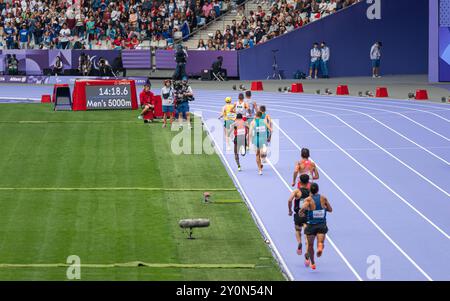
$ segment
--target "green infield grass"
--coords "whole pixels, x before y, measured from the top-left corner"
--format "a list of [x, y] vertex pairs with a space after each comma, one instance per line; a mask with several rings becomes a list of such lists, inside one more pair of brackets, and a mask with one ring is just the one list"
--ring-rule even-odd
[[[81, 263], [81, 280], [285, 280], [241, 197], [217, 155], [174, 155], [171, 150], [171, 142], [176, 133], [158, 123], [148, 125], [137, 119], [137, 111], [54, 112], [48, 104], [0, 104], [0, 280], [66, 280], [67, 258], [71, 255], [79, 256]], [[194, 229], [194, 240], [187, 240], [187, 234], [179, 228], [178, 221], [183, 218], [210, 218], [210, 228]], [[204, 204], [201, 199], [204, 191], [211, 191], [213, 203]]]

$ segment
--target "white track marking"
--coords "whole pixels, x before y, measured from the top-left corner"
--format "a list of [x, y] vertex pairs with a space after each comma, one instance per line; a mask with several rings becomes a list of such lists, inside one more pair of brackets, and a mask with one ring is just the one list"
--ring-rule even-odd
[[[417, 125], [434, 134], [446, 140], [446, 141], [450, 141], [450, 139], [447, 137], [418, 122], [411, 118], [399, 112], [388, 110], [370, 107], [364, 107], [351, 104], [348, 104], [348, 101], [343, 103], [338, 100], [334, 101], [329, 99], [319, 98], [323, 102], [327, 102], [335, 104], [349, 107], [360, 108], [385, 112], [398, 115], [412, 122]], [[292, 102], [299, 103], [312, 103], [308, 101], [300, 101], [292, 100]], [[445, 121], [450, 122], [445, 118], [444, 117]], [[428, 111], [423, 111], [423, 112], [427, 112]], [[422, 112], [422, 110], [418, 110], [420, 111]], [[283, 102], [286, 103], [286, 101]]]
[[[342, 188], [321, 168], [316, 161], [316, 165], [319, 171], [341, 192], [364, 217], [369, 220], [369, 221], [406, 259], [423, 275], [430, 281], [432, 281], [432, 278], [411, 258], [391, 237], [370, 217]], [[301, 149], [295, 141], [276, 123], [274, 124], [287, 139], [300, 151]], [[270, 161], [268, 161], [271, 166], [289, 190], [292, 191], [291, 188], [278, 171], [273, 165]], [[200, 105], [207, 107], [213, 107], [206, 105]], [[338, 253], [338, 255], [340, 251], [336, 248], [335, 248]], [[215, 112], [216, 111], [206, 110], [207, 111]], [[344, 261], [346, 261], [343, 256], [342, 256]], [[350, 264], [348, 264], [348, 265], [350, 269]], [[332, 242], [330, 239], [330, 244]], [[328, 234], [329, 240], [330, 238]]]
[[[404, 203], [421, 217], [431, 225], [448, 239], [450, 240], [450, 236], [443, 230], [422, 213], [416, 208], [411, 204], [403, 197], [384, 182], [377, 176], [339, 145], [335, 141], [329, 137], [302, 115], [296, 113], [283, 110], [272, 109], [272, 110], [290, 114], [294, 115], [302, 119], [310, 125], [314, 129], [334, 145], [342, 152], [346, 155], [359, 166], [375, 179]], [[207, 105], [202, 105], [207, 107]]]
[[[251, 204], [248, 197], [245, 193], [240, 183], [228, 162], [222, 152], [217, 143], [212, 135], [209, 135], [213, 141], [216, 149], [218, 150], [221, 156], [229, 170], [232, 174], [234, 179], [238, 185], [240, 189], [244, 194], [244, 196], [251, 209], [254, 213], [263, 229], [266, 236], [273, 242], [264, 226], [264, 225]], [[363, 281], [359, 275], [351, 265], [328, 235], [330, 242], [333, 247], [355, 276], [359, 281]], [[274, 244], [273, 245], [275, 250], [278, 257], [282, 259], [281, 255], [276, 248]], [[286, 264], [283, 259], [282, 263], [286, 270], [289, 271]], [[204, 109], [202, 110], [216, 113], [220, 113], [220, 111], [206, 110]], [[279, 175], [280, 178], [286, 186], [284, 179]], [[294, 278], [290, 272], [290, 277]], [[275, 169], [271, 163], [270, 164], [275, 170]], [[213, 106], [206, 106], [211, 108]], [[291, 187], [287, 186], [289, 189]], [[205, 125], [206, 128], [209, 130]], [[277, 172], [278, 175], [278, 171]]]
[[[386, 107], [395, 108], [408, 109], [414, 111], [420, 112], [432, 115], [443, 120], [447, 122], [450, 122], [448, 119], [442, 116], [431, 111], [418, 109], [408, 106], [402, 106], [387, 104], [382, 104], [378, 102], [374, 103], [373, 100], [378, 100], [373, 98], [368, 98], [373, 102], [367, 101], [365, 101], [364, 104]], [[329, 96], [315, 95], [314, 96], [315, 99], [327, 99]], [[360, 99], [352, 97], [348, 97], [350, 101], [355, 102]], [[331, 102], [337, 101], [335, 102], [344, 101], [346, 100], [341, 100], [335, 99], [331, 100], [328, 98], [328, 100], [333, 101]], [[445, 108], [441, 108], [441, 110], [450, 110]], [[415, 105], [416, 108], [419, 105]], [[428, 107], [426, 108], [430, 108], [432, 107]], [[302, 99], [302, 97], [299, 98]], [[342, 96], [337, 96], [340, 97]]]
[[[359, 281], [364, 281], [348, 260], [336, 245], [332, 239], [331, 235], [327, 234], [327, 239], [338, 254], [347, 266], [352, 272]], [[294, 191], [292, 189], [272, 163], [271, 161], [267, 159], [267, 161], [272, 168], [280, 179], [290, 192]]]
[[[362, 213], [369, 221], [403, 256], [423, 275], [430, 281], [432, 281], [432, 279], [412, 258], [391, 238], [371, 217], [350, 197], [330, 176], [321, 168], [319, 166], [316, 161], [316, 165], [319, 170], [339, 191], [356, 207], [358, 211]], [[284, 135], [291, 141], [298, 150], [302, 150], [301, 149], [284, 130], [282, 130], [280, 126], [274, 123], [280, 131]], [[287, 187], [292, 191], [287, 182], [283, 179], [279, 173], [269, 160], [269, 163], [279, 176]]]
[[351, 155], [333, 140], [324, 133], [308, 120], [304, 117], [296, 113], [292, 113], [287, 111], [277, 110], [275, 111], [281, 111], [287, 113], [296, 115], [301, 118], [317, 131], [319, 133], [334, 145], [364, 170], [381, 184], [396, 196], [404, 203], [431, 225], [448, 239], [450, 239], [450, 236], [443, 230], [435, 224], [428, 218], [405, 199], [379, 178], [374, 174], [366, 167]]
[[[240, 192], [244, 197], [244, 199], [254, 216], [265, 236], [265, 237], [269, 239], [271, 243], [271, 247], [273, 251], [276, 255], [280, 263], [288, 276], [289, 280], [294, 280], [293, 274], [292, 274], [285, 261], [275, 244], [262, 221], [257, 212], [250, 201], [250, 200], [233, 170], [229, 164], [219, 145], [216, 141], [214, 136], [211, 134], [209, 129], [205, 122], [203, 123], [206, 129], [207, 129], [208, 135], [212, 141], [216, 150], [220, 155], [224, 164], [225, 164], [233, 178], [234, 181], [239, 188]], [[203, 122], [202, 116], [198, 116], [202, 121]]]
[[[406, 108], [427, 113], [431, 113], [437, 117], [449, 121], [444, 117], [443, 117], [430, 111], [417, 109], [417, 108], [438, 109], [442, 111], [450, 111], [450, 105], [446, 104], [438, 103], [437, 102], [429, 105], [420, 104], [416, 102], [412, 102], [409, 100], [393, 99], [371, 98], [352, 96], [345, 96], [331, 95], [339, 98], [343, 100], [341, 101], [362, 102], [370, 104], [389, 107], [396, 108]], [[313, 97], [318, 98], [322, 97], [326, 98], [330, 96], [325, 95], [309, 94], [303, 93], [305, 94], [298, 94], [301, 98], [309, 97], [307, 98]], [[278, 93], [272, 92], [268, 92], [276, 95]]]
[[[411, 143], [415, 145], [429, 154], [441, 161], [447, 165], [450, 165], [450, 162], [447, 161], [429, 150], [421, 145], [412, 140], [394, 129], [382, 122], [370, 115], [363, 112], [335, 107], [332, 108], [334, 109], [341, 110], [345, 111], [354, 112], [368, 117], [399, 136]], [[302, 103], [302, 105], [321, 108], [324, 109], [329, 108], [321, 105], [317, 105], [311, 104], [304, 102], [306, 103]], [[271, 102], [266, 102], [271, 104], [272, 105], [277, 105], [277, 103]], [[290, 103], [288, 102], [282, 102], [285, 103]]]
[[[303, 108], [304, 110], [308, 110], [317, 112], [325, 114], [331, 116], [335, 118], [344, 124], [365, 139], [374, 145], [382, 151], [397, 161], [425, 181], [443, 193], [448, 197], [450, 197], [450, 194], [439, 186], [420, 173], [397, 157], [390, 152], [385, 149], [371, 139], [349, 124], [336, 115], [334, 114], [323, 111], [311, 109]], [[275, 110], [281, 112], [294, 114], [300, 116], [306, 120], [308, 120], [302, 116], [288, 111], [282, 110]], [[291, 107], [285, 106], [272, 104], [272, 106], [289, 108]]]

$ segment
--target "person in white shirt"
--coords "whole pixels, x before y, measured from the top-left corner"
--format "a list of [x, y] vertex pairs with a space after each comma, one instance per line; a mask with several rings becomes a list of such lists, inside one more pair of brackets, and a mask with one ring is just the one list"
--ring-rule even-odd
[[164, 79], [164, 84], [161, 90], [162, 101], [163, 121], [163, 128], [166, 127], [167, 121], [167, 117], [169, 114], [170, 121], [170, 125], [172, 125], [174, 114], [174, 92], [172, 86], [171, 80], [170, 79], [166, 79], [165, 81]]
[[381, 53], [382, 42], [376, 42], [371, 48], [370, 52], [370, 56], [372, 63], [372, 76], [373, 78], [377, 78], [381, 77], [379, 74], [380, 67]]
[[69, 37], [71, 36], [71, 32], [68, 28], [66, 23], [64, 23], [62, 28], [59, 33], [59, 40], [61, 44], [61, 48], [64, 49], [68, 49], [69, 47]]
[[314, 43], [313, 46], [313, 47], [310, 52], [311, 60], [309, 74], [308, 79], [312, 79], [313, 73], [314, 71], [314, 79], [317, 79], [318, 72], [320, 65], [321, 51], [320, 51], [318, 43]]
[[322, 42], [321, 45], [321, 69], [322, 77], [325, 78], [329, 78], [328, 66], [328, 62], [330, 57], [330, 50], [328, 46], [327, 46], [325, 42]]

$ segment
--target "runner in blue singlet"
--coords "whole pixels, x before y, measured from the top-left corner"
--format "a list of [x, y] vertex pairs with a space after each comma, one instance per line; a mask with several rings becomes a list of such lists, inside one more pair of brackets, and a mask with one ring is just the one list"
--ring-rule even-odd
[[308, 256], [304, 264], [311, 267], [314, 271], [316, 267], [314, 259], [314, 242], [317, 235], [317, 257], [322, 256], [326, 234], [328, 230], [326, 222], [326, 216], [327, 212], [332, 212], [332, 208], [326, 197], [318, 193], [319, 191], [319, 187], [317, 183], [312, 183], [310, 188], [311, 196], [305, 199], [302, 207], [301, 212], [308, 210], [307, 217], [307, 225], [304, 232], [307, 237], [308, 251]]

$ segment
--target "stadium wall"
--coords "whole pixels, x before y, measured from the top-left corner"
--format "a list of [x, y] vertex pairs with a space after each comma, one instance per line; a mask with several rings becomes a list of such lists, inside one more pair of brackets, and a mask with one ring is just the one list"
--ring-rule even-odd
[[[293, 74], [298, 70], [306, 73], [309, 68], [309, 52], [314, 42], [326, 41], [330, 48], [331, 56], [329, 64], [330, 76], [334, 77], [351, 76], [367, 76], [371, 74], [371, 64], [369, 56], [370, 49], [375, 41], [383, 41], [381, 74], [425, 74], [428, 70], [428, 0], [364, 0], [359, 3], [340, 11], [335, 14], [307, 25], [288, 34], [279, 37], [253, 48], [247, 49], [239, 52], [239, 68], [240, 78], [244, 80], [263, 79], [272, 74], [273, 55], [272, 50], [279, 49], [276, 55], [279, 69], [284, 71], [284, 78], [293, 78]], [[373, 9], [378, 3], [380, 8], [373, 13]], [[372, 16], [378, 13], [379, 19]]]
[[[55, 49], [53, 50], [0, 50], [0, 74], [6, 73], [6, 60], [8, 55], [15, 54], [19, 62], [19, 71], [29, 76], [38, 76], [43, 74], [44, 69], [51, 69], [55, 62], [58, 55], [61, 58], [65, 69], [74, 69], [78, 68], [78, 61], [81, 53], [85, 53], [90, 56], [94, 69], [98, 69], [98, 62], [101, 57], [105, 58], [112, 64], [117, 57], [121, 56], [124, 68], [131, 69], [150, 69], [154, 67], [158, 69], [175, 69], [174, 50], [157, 50], [155, 54], [155, 65], [152, 65], [151, 54], [150, 50], [61, 50]], [[238, 64], [238, 55], [236, 51], [202, 51], [192, 50], [188, 52], [188, 60], [186, 66], [186, 70], [189, 76], [199, 76], [204, 69], [210, 69], [212, 64], [219, 56], [223, 56], [223, 67], [227, 69], [229, 77], [239, 77]]]
[[439, 0], [430, 0], [429, 3], [429, 55], [428, 72], [429, 82], [439, 82]]

